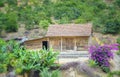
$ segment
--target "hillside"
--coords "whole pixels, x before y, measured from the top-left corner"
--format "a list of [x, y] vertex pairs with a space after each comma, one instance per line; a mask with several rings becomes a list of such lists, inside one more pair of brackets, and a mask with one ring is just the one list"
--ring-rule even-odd
[[[93, 23], [93, 29], [96, 33], [97, 32], [104, 34], [119, 34], [120, 32], [120, 0], [80, 0], [23, 0], [25, 1], [19, 0], [4, 0], [0, 1], [0, 37], [4, 37], [13, 34], [12, 38], [14, 35], [14, 34], [10, 32], [16, 32], [16, 36], [17, 34], [20, 36], [24, 35], [24, 33], [23, 32], [28, 31], [33, 31], [37, 29], [41, 31], [41, 29], [46, 31], [48, 26], [51, 24], [60, 24], [75, 23], [79, 24], [84, 23]], [[21, 28], [20, 24], [24, 24], [25, 26], [23, 27], [25, 27], [24, 31], [20, 33]], [[42, 36], [42, 34], [38, 35], [36, 32], [36, 36], [33, 36], [34, 37], [38, 36]], [[12, 34], [7, 34], [10, 33]], [[32, 36], [32, 34], [30, 35]], [[44, 35], [44, 32], [43, 33]]]

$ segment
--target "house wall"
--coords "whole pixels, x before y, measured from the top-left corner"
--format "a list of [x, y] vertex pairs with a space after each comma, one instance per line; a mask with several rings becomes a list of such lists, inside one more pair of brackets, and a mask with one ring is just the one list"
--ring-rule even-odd
[[55, 51], [59, 51], [61, 48], [61, 38], [59, 37], [52, 37], [50, 38], [49, 39], [49, 47], [53, 48]]
[[42, 41], [46, 41], [48, 39], [46, 38], [41, 38], [43, 39], [38, 39], [34, 40], [26, 41], [24, 44], [27, 49], [42, 49]]
[[87, 50], [88, 43], [89, 37], [49, 37], [47, 38], [46, 36], [46, 38], [34, 40], [25, 42], [25, 47], [29, 49], [42, 49], [42, 41], [47, 41], [50, 43], [48, 44], [50, 48], [52, 48], [56, 51], [72, 51], [70, 50], [78, 51]]

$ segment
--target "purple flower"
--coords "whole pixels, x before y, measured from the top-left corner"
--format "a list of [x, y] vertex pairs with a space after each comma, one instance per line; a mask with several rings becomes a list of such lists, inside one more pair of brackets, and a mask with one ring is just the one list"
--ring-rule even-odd
[[99, 66], [102, 66], [109, 67], [110, 63], [109, 65], [109, 60], [112, 59], [113, 59], [113, 52], [111, 51], [114, 47], [113, 46], [117, 47], [116, 46], [118, 45], [114, 44], [116, 45], [111, 45], [97, 46], [92, 46], [89, 48], [90, 58], [91, 59], [98, 63]]

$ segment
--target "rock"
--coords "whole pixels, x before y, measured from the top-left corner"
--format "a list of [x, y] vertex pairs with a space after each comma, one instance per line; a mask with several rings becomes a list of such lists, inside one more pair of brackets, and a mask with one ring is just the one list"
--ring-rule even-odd
[[62, 77], [101, 77], [95, 73], [96, 71], [87, 64], [89, 63], [83, 62], [70, 62], [68, 63], [67, 63], [61, 66], [60, 69], [62, 72]]
[[85, 74], [89, 77], [100, 77], [100, 76], [95, 74], [95, 70], [89, 66], [88, 65], [88, 64], [84, 62], [82, 63], [81, 64], [77, 66], [77, 69], [78, 73], [81, 72]]
[[77, 62], [69, 62], [65, 64], [63, 64], [60, 68], [60, 70], [67, 70], [71, 68], [71, 67], [76, 68], [76, 66], [77, 66], [81, 63]]
[[10, 72], [5, 76], [8, 77], [16, 77], [15, 73], [16, 72], [12, 71]]
[[114, 54], [114, 58], [112, 64], [113, 62], [114, 67], [111, 69], [114, 71], [120, 71], [120, 56], [116, 54]]
[[62, 77], [76, 77], [76, 76], [75, 72], [73, 68], [70, 68], [66, 71], [62, 71]]
[[6, 74], [5, 73], [1, 73], [0, 76], [1, 77], [6, 77]]

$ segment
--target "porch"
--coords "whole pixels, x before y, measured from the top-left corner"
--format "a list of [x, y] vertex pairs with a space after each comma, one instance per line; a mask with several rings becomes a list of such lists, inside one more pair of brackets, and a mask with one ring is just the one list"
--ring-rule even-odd
[[54, 49], [55, 51], [68, 52], [81, 51], [87, 51], [88, 50], [87, 46], [88, 48], [88, 43], [89, 37], [84, 37], [86, 36], [82, 37], [48, 37], [47, 39], [49, 43], [48, 47], [49, 45], [49, 47]]

